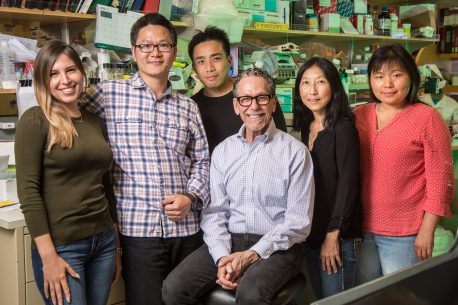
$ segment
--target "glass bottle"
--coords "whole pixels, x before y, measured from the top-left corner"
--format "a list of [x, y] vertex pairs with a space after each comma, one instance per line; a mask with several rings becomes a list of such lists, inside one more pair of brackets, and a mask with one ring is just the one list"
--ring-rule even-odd
[[390, 36], [390, 32], [391, 20], [389, 12], [388, 7], [384, 6], [383, 5], [381, 14], [378, 15], [378, 30], [377, 34], [379, 35]]

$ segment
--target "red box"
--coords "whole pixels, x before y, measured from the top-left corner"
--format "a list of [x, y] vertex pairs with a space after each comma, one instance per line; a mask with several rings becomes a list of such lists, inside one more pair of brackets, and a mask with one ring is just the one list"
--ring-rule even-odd
[[320, 4], [320, 0], [313, 0], [313, 7], [315, 12], [319, 17], [321, 14], [330, 13], [337, 13], [337, 0], [330, 0], [330, 6], [321, 6]]

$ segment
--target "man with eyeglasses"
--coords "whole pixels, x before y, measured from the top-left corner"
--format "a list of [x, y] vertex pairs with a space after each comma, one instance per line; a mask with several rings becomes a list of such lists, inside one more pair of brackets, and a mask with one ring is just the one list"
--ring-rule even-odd
[[313, 168], [311, 157], [305, 146], [290, 135], [277, 129], [270, 119], [277, 102], [274, 82], [270, 76], [260, 69], [250, 69], [239, 74], [235, 81], [233, 105], [235, 113], [241, 117], [243, 124], [238, 133], [229, 137], [216, 147], [212, 156], [210, 175], [211, 202], [203, 208], [201, 227], [204, 233], [205, 244], [190, 255], [172, 271], [164, 282], [163, 291], [164, 302], [169, 305], [190, 304], [198, 304], [201, 297], [218, 285], [226, 289], [236, 289], [236, 304], [270, 304], [277, 292], [291, 279], [298, 275], [301, 270], [303, 259], [301, 244], [309, 234], [312, 218], [314, 191]]
[[202, 206], [209, 202], [209, 154], [206, 136], [197, 105], [190, 99], [172, 90], [168, 77], [169, 70], [176, 56], [177, 35], [172, 23], [159, 14], [151, 13], [140, 18], [131, 28], [131, 51], [140, 71], [130, 80], [105, 81], [90, 89], [80, 100], [82, 106], [104, 118], [108, 137], [115, 158], [112, 170], [118, 211], [120, 236], [122, 248], [122, 261], [127, 305], [162, 305], [161, 289], [163, 281], [169, 272], [189, 254], [202, 245], [202, 235], [199, 225]]
[[[210, 152], [221, 142], [238, 131], [243, 122], [238, 115], [234, 113], [232, 104], [233, 96], [233, 83], [229, 73], [231, 67], [232, 59], [230, 52], [230, 43], [226, 32], [214, 26], [209, 26], [203, 31], [198, 31], [191, 40], [188, 46], [188, 53], [192, 61], [193, 68], [199, 79], [206, 86], [191, 98], [198, 104], [207, 136]], [[286, 123], [280, 106], [277, 102], [276, 108], [273, 114], [273, 119], [277, 128], [286, 132], [287, 130]]]

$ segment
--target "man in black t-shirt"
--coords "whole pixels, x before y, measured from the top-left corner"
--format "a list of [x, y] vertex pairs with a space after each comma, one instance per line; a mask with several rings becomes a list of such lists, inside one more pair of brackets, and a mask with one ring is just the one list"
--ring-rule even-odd
[[[192, 97], [192, 98], [198, 105], [207, 136], [210, 152], [221, 142], [228, 137], [238, 132], [243, 123], [239, 116], [235, 114], [234, 109], [233, 92], [232, 94], [233, 86], [232, 80], [229, 75], [229, 70], [231, 66], [232, 60], [230, 53], [230, 44], [227, 34], [222, 30], [216, 27], [210, 26], [203, 31], [199, 31], [191, 40], [188, 47], [188, 51], [189, 55], [192, 60], [194, 70], [205, 87]], [[278, 103], [273, 115], [273, 119], [277, 128], [286, 132], [286, 123]]]

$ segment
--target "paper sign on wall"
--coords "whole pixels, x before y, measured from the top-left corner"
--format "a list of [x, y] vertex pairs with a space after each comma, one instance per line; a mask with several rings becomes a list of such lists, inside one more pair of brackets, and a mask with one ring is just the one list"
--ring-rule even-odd
[[111, 49], [128, 52], [131, 50], [130, 34], [130, 30], [132, 26], [138, 19], [145, 14], [131, 11], [127, 11], [126, 13], [119, 13], [117, 8], [101, 5], [97, 5], [96, 12], [97, 17], [96, 20], [96, 30], [94, 39], [95, 45], [99, 48]]

